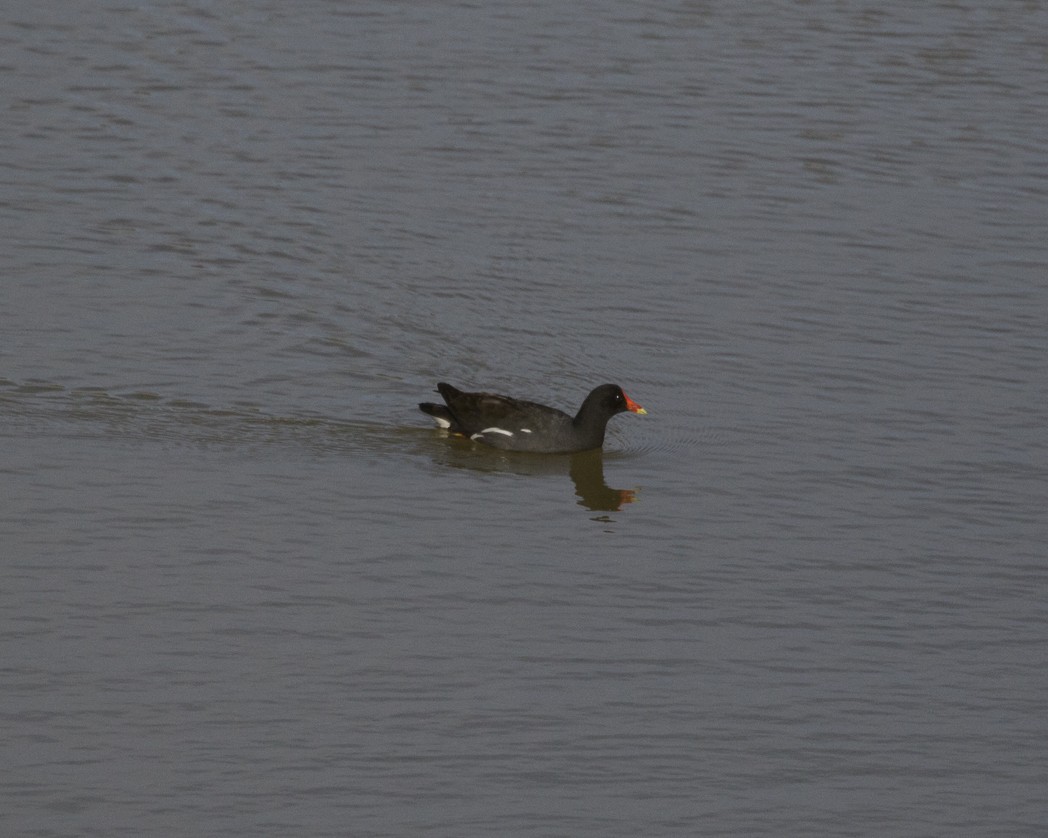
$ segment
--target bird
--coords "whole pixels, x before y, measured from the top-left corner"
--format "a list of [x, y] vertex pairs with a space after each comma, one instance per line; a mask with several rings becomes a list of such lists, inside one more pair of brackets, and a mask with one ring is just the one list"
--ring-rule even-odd
[[647, 414], [646, 410], [634, 401], [617, 384], [603, 384], [593, 389], [585, 399], [574, 417], [560, 410], [534, 402], [486, 392], [465, 392], [447, 383], [437, 383], [436, 391], [443, 397], [445, 404], [421, 402], [418, 409], [434, 418], [439, 426], [488, 446], [504, 450], [538, 453], [572, 453], [602, 448], [608, 421], [618, 413], [628, 411], [638, 414]]

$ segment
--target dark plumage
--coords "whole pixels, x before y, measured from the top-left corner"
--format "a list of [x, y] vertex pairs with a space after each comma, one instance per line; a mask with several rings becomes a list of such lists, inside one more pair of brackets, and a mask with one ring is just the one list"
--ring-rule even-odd
[[607, 423], [613, 415], [626, 411], [642, 414], [648, 412], [631, 400], [618, 385], [606, 384], [595, 388], [586, 398], [574, 417], [554, 408], [533, 402], [485, 392], [464, 392], [445, 382], [436, 386], [446, 404], [420, 403], [419, 408], [452, 432], [468, 436], [475, 441], [500, 449], [540, 453], [565, 453], [583, 451], [602, 447]]

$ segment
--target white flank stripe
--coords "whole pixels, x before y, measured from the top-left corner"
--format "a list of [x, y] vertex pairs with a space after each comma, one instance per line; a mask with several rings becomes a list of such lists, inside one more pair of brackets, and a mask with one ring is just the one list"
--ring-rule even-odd
[[512, 437], [514, 433], [497, 427], [490, 427], [481, 431], [478, 435], [481, 435], [489, 433], [496, 433]]
[[531, 429], [525, 428], [521, 428], [520, 431], [522, 433], [531, 434], [533, 431]]

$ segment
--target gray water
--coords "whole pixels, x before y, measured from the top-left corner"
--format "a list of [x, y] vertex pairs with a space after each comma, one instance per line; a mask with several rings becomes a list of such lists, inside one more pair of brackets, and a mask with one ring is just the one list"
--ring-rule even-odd
[[[0, 834], [15, 836], [660, 836], [1039, 835], [1048, 821], [1048, 373], [1048, 8], [1041, 2], [552, 3], [264, 2], [7, 5], [0, 15], [3, 122], [0, 131], [0, 651]], [[603, 455], [531, 458], [484, 450], [439, 433], [416, 408], [439, 380], [519, 395], [573, 410], [593, 385], [615, 380], [650, 413], [615, 417]]]

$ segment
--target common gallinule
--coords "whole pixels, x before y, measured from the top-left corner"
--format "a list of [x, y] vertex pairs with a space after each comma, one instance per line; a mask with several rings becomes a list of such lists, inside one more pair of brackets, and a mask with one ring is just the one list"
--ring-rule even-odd
[[574, 418], [559, 410], [537, 403], [485, 392], [464, 392], [446, 383], [438, 383], [437, 389], [447, 405], [420, 403], [419, 408], [434, 418], [440, 426], [458, 434], [468, 436], [473, 440], [499, 449], [540, 453], [568, 453], [600, 448], [603, 444], [607, 422], [612, 416], [625, 411], [646, 415], [646, 410], [628, 397], [618, 385], [606, 384], [595, 388], [586, 398]]

